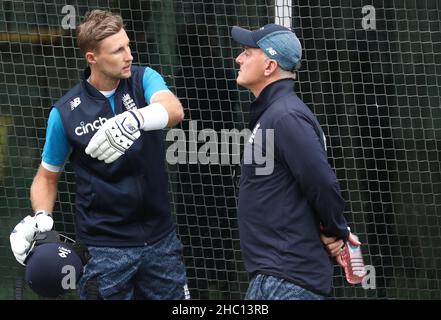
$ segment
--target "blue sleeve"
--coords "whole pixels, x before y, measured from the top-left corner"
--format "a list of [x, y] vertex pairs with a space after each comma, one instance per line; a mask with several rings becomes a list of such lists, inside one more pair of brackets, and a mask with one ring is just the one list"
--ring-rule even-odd
[[150, 104], [152, 96], [156, 93], [156, 92], [165, 90], [169, 91], [169, 90], [164, 80], [160, 74], [154, 70], [148, 67], [146, 67], [144, 72], [143, 79], [143, 84], [145, 101], [149, 104]]
[[70, 145], [66, 137], [61, 118], [59, 111], [53, 107], [49, 115], [45, 144], [44, 146], [42, 160], [46, 163], [50, 165], [57, 166], [62, 166], [64, 163], [70, 151]]
[[[326, 152], [323, 146], [323, 137], [318, 135], [312, 120], [300, 113], [294, 112], [280, 119], [275, 127], [275, 152], [289, 169], [309, 203], [317, 213], [324, 228], [323, 231], [327, 236], [333, 236], [346, 239], [348, 233], [346, 220], [344, 217], [345, 202], [341, 194], [340, 185], [334, 172], [329, 164]], [[320, 133], [324, 135], [320, 128]]]

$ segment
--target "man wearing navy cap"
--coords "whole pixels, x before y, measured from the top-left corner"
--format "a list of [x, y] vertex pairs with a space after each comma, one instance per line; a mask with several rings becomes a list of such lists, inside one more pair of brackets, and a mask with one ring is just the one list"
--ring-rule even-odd
[[[302, 47], [294, 32], [280, 25], [269, 24], [252, 32], [236, 26], [232, 28], [232, 38], [245, 48], [235, 60], [240, 67], [236, 82], [251, 91], [257, 99], [251, 104], [249, 127], [254, 134], [245, 143], [241, 171], [238, 213], [241, 248], [246, 269], [251, 275], [251, 281], [245, 299], [322, 299], [331, 292], [333, 266], [329, 256], [339, 256], [344, 240], [353, 241], [343, 214], [345, 205], [336, 176], [328, 163], [324, 134], [315, 116], [305, 104], [299, 99], [294, 90], [294, 80], [301, 61]], [[259, 171], [261, 165], [256, 159], [256, 150], [267, 157], [272, 156], [274, 161], [272, 170], [265, 172]]]

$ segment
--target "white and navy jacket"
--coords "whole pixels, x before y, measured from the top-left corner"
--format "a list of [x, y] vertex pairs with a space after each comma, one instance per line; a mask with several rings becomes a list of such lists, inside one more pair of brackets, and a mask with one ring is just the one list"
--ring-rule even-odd
[[[64, 139], [70, 148], [70, 159], [75, 172], [76, 191], [75, 204], [76, 211], [75, 222], [77, 239], [87, 245], [120, 247], [145, 245], [160, 240], [175, 227], [171, 216], [168, 195], [168, 177], [166, 172], [162, 130], [142, 132], [140, 137], [124, 155], [110, 165], [91, 157], [85, 153], [85, 149], [96, 130], [108, 119], [129, 109], [136, 107], [140, 108], [146, 106], [149, 97], [157, 91], [168, 90], [162, 78], [153, 69], [133, 66], [131, 77], [120, 81], [111, 101], [86, 81], [91, 71], [86, 70], [85, 78], [54, 104], [55, 115], [61, 119], [62, 127], [58, 130], [65, 134]], [[42, 161], [57, 166], [60, 161], [51, 156], [56, 148], [63, 149], [62, 143], [51, 143], [47, 137]], [[149, 79], [160, 84], [149, 85]]]

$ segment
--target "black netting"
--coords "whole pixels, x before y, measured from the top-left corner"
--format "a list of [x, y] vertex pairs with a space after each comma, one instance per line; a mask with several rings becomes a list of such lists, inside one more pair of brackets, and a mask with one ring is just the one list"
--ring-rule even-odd
[[[297, 86], [299, 94], [317, 115], [328, 139], [328, 155], [340, 181], [347, 204], [345, 213], [355, 233], [359, 235], [367, 264], [373, 266], [376, 275], [375, 290], [349, 286], [345, 280], [340, 267], [335, 267], [333, 298], [373, 298], [440, 299], [441, 249], [440, 231], [441, 199], [440, 141], [441, 137], [441, 14], [439, 0], [370, 1], [376, 16], [375, 30], [363, 30], [363, 0], [235, 1], [12, 1], [0, 0], [0, 299], [35, 298], [23, 283], [23, 269], [15, 261], [9, 247], [9, 233], [18, 220], [30, 212], [29, 188], [39, 163], [44, 142], [46, 122], [51, 105], [79, 80], [85, 63], [76, 47], [75, 30], [62, 28], [63, 6], [72, 6], [76, 12], [74, 25], [78, 25], [85, 12], [95, 8], [110, 9], [121, 14], [125, 22], [136, 63], [150, 66], [162, 74], [185, 108], [186, 119], [178, 128], [184, 129], [188, 141], [191, 128], [212, 129], [220, 136], [220, 131], [246, 128], [248, 108], [252, 98], [248, 91], [238, 89], [235, 81], [237, 67], [233, 59], [241, 50], [229, 37], [232, 25], [255, 28], [274, 21], [291, 24], [304, 46], [302, 67]], [[198, 299], [241, 299], [249, 280], [241, 261], [236, 214], [235, 164], [204, 164], [198, 161], [169, 165], [170, 197], [179, 235], [184, 244], [184, 255], [192, 298]], [[69, 162], [61, 178], [55, 211], [57, 230], [74, 235], [73, 215], [75, 186]], [[205, 141], [195, 142], [194, 149], [187, 140], [187, 160], [195, 156]]]

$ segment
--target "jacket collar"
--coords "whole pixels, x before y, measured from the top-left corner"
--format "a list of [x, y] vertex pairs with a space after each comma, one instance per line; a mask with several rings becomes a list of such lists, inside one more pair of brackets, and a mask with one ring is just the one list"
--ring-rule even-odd
[[255, 125], [257, 121], [267, 108], [269, 108], [273, 103], [275, 101], [286, 94], [294, 92], [294, 79], [281, 79], [267, 85], [261, 92], [257, 99], [251, 103], [250, 109], [249, 128], [252, 130]]
[[[84, 77], [82, 82], [85, 89], [88, 94], [94, 98], [106, 100], [107, 99], [103, 94], [86, 80], [90, 77], [91, 73], [90, 67], [87, 67], [84, 71]], [[124, 80], [122, 79], [121, 79], [117, 88], [115, 92], [115, 94], [120, 91], [124, 84]]]

